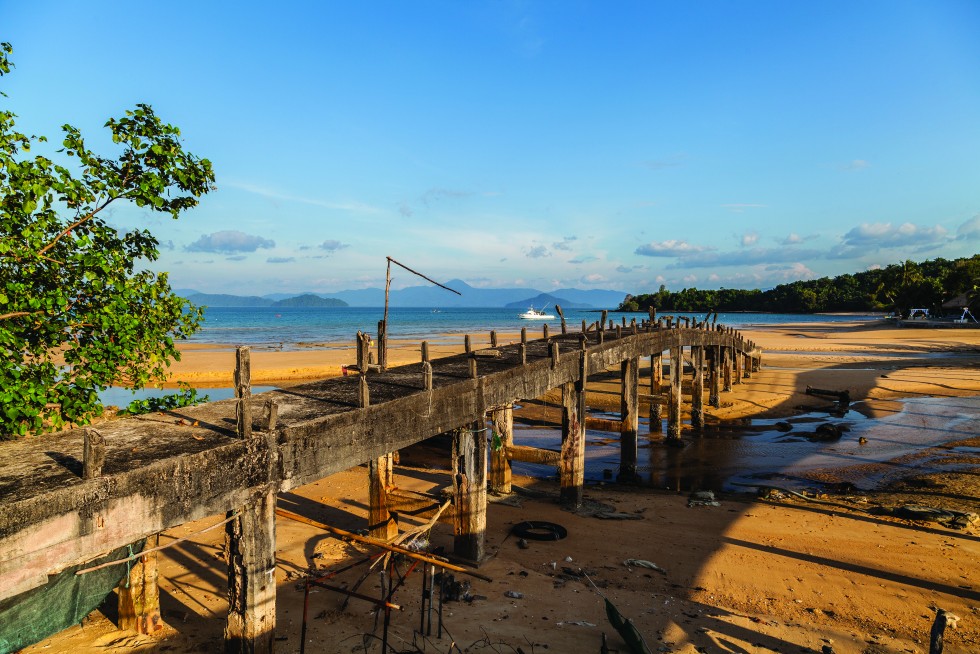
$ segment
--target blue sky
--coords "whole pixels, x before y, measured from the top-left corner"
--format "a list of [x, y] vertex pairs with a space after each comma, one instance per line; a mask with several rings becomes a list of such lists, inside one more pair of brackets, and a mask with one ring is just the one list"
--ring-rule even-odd
[[[62, 123], [75, 124], [104, 154], [113, 151], [101, 125], [139, 102], [149, 103], [164, 120], [180, 127], [187, 149], [215, 164], [218, 189], [177, 222], [130, 207], [114, 209], [114, 224], [148, 227], [164, 244], [155, 270], [168, 270], [174, 287], [243, 294], [339, 290], [383, 285], [387, 254], [441, 281], [459, 277], [477, 287], [610, 288], [635, 293], [667, 288], [768, 287], [786, 281], [853, 272], [900, 261], [973, 255], [980, 247], [980, 2], [303, 2], [65, 2], [5, 0], [0, 6], [0, 40], [13, 43], [15, 70], [0, 82], [22, 131], [57, 137]], [[418, 279], [396, 271], [394, 287], [418, 284]]]

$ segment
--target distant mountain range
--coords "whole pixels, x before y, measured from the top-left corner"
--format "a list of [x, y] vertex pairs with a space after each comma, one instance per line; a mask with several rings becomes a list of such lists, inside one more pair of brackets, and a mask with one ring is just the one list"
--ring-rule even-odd
[[309, 293], [277, 300], [265, 297], [251, 296], [239, 296], [223, 294], [208, 294], [196, 292], [187, 293], [178, 291], [177, 294], [187, 299], [197, 306], [220, 307], [269, 307], [278, 308], [307, 307], [345, 307], [349, 305], [342, 300], [331, 298], [325, 298], [318, 295]]
[[[490, 289], [473, 287], [461, 280], [455, 279], [445, 283], [447, 287], [454, 289], [460, 296], [432, 285], [410, 287], [391, 291], [389, 304], [393, 307], [421, 307], [444, 308], [460, 307], [477, 308], [521, 308], [559, 305], [565, 308], [616, 308], [626, 296], [624, 291], [602, 290], [560, 289], [547, 293], [531, 288]], [[191, 289], [176, 289], [175, 293], [198, 305], [217, 307], [351, 306], [356, 307], [384, 307], [384, 291], [380, 287], [323, 294], [308, 292], [300, 294], [275, 293], [259, 297], [204, 293]]]

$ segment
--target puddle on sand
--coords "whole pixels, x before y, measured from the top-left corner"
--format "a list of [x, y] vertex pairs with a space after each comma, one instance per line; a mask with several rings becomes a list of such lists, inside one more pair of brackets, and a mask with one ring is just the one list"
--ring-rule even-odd
[[[915, 458], [923, 449], [970, 438], [980, 433], [980, 397], [928, 398], [902, 399], [902, 410], [881, 419], [869, 419], [852, 410], [840, 418], [824, 412], [813, 412], [785, 419], [755, 419], [709, 428], [702, 438], [685, 432], [684, 447], [667, 446], [661, 434], [650, 435], [648, 422], [641, 421], [638, 472], [642, 480], [654, 487], [683, 491], [702, 489], [747, 491], [746, 485], [771, 483], [793, 489], [819, 487], [818, 479], [829, 479], [867, 490], [901, 476], [962, 467], [955, 462], [943, 463], [943, 456]], [[619, 434], [588, 429], [585, 473], [587, 481], [614, 480], [619, 468]], [[561, 430], [538, 427], [525, 427], [515, 424], [515, 443], [556, 450], [560, 448]], [[534, 476], [554, 476], [557, 471], [547, 466], [513, 462], [516, 473]], [[827, 422], [845, 429], [838, 440], [817, 440], [816, 427]], [[619, 414], [592, 414], [616, 420]], [[792, 429], [783, 432], [788, 422]], [[958, 451], [979, 448], [954, 448]], [[940, 451], [948, 457], [949, 449]]]

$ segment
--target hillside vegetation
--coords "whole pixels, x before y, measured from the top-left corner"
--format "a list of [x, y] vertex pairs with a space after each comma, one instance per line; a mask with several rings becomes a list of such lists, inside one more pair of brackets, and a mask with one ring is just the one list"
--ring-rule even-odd
[[909, 261], [863, 272], [782, 284], [766, 291], [733, 289], [702, 290], [695, 288], [686, 288], [678, 292], [668, 291], [662, 284], [655, 294], [627, 295], [619, 307], [619, 311], [638, 311], [650, 309], [681, 311], [751, 311], [785, 313], [893, 311], [906, 317], [912, 308], [927, 308], [935, 315], [941, 314], [943, 303], [960, 298], [956, 308], [947, 308], [946, 313], [960, 315], [959, 306], [969, 306], [975, 315], [980, 300], [976, 291], [980, 281], [980, 254], [967, 258], [951, 260], [940, 258], [919, 263]]

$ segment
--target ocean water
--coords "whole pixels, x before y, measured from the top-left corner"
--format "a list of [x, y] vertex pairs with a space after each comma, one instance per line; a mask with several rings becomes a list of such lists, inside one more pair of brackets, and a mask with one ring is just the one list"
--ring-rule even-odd
[[[346, 307], [338, 308], [208, 308], [200, 331], [190, 338], [190, 342], [277, 348], [281, 345], [285, 349], [328, 343], [354, 342], [357, 330], [376, 335], [378, 322], [383, 319], [383, 308]], [[560, 329], [560, 320], [522, 320], [518, 316], [524, 310], [497, 308], [427, 308], [389, 308], [388, 327], [389, 339], [429, 339], [438, 334], [485, 334], [491, 331], [517, 331], [526, 326], [530, 332], [540, 332], [545, 322], [553, 334]], [[721, 314], [717, 320], [722, 324], [740, 329], [752, 326], [809, 322], [849, 322], [882, 318], [882, 314], [856, 316], [747, 313]], [[584, 319], [589, 324], [600, 319], [599, 310], [569, 309], [564, 312], [570, 329], [579, 330]], [[608, 317], [620, 324], [624, 315], [627, 321], [646, 318], [647, 313], [610, 313]], [[703, 320], [704, 313], [681, 313], [694, 319]]]

